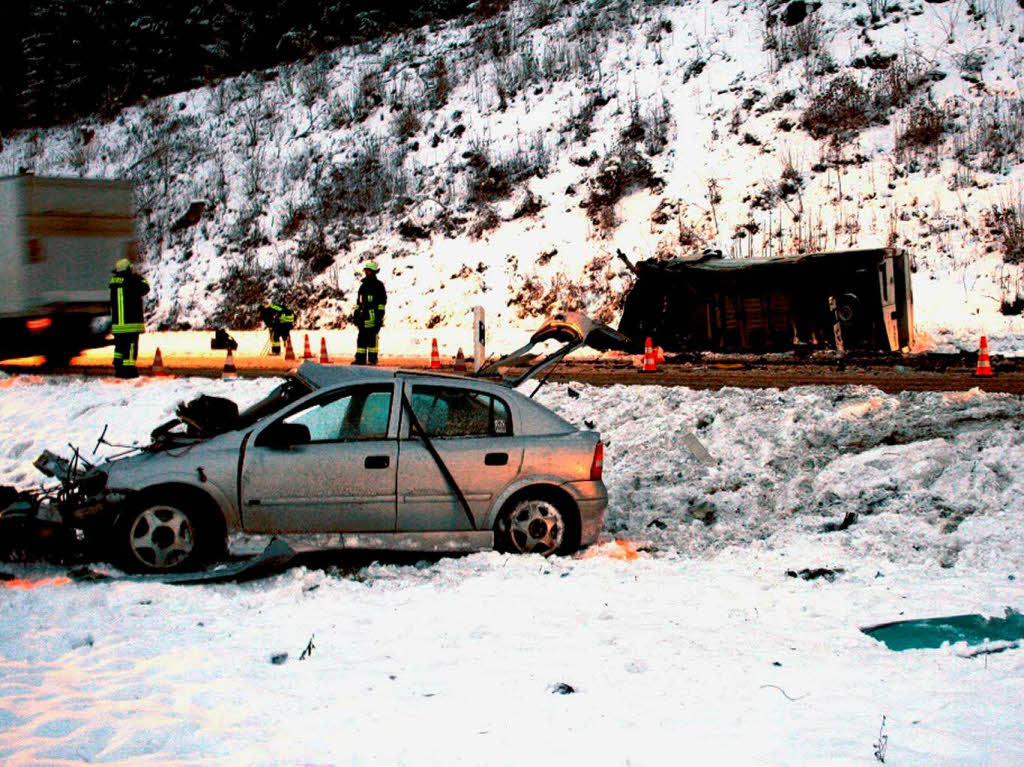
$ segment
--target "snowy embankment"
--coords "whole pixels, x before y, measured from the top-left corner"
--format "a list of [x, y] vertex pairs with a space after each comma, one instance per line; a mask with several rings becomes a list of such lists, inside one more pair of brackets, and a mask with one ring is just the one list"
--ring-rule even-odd
[[[1023, 294], [1020, 257], [1024, 181], [1021, 12], [1014, 1], [779, 3], [701, 0], [684, 3], [516, 0], [491, 19], [458, 21], [325, 53], [315, 60], [253, 73], [128, 108], [114, 118], [5, 136], [0, 151], [0, 173], [133, 178], [138, 188], [140, 249], [153, 290], [147, 305], [151, 327], [176, 328], [253, 325], [262, 300], [282, 300], [298, 308], [302, 327], [343, 327], [352, 308], [361, 261], [379, 260], [390, 297], [385, 341], [393, 354], [422, 353], [421, 347], [399, 348], [391, 328], [429, 330], [460, 323], [471, 306], [484, 305], [493, 324], [530, 331], [554, 309], [578, 309], [613, 323], [632, 278], [614, 254], [621, 248], [631, 259], [691, 257], [710, 244], [733, 256], [755, 258], [811, 250], [898, 245], [917, 257], [914, 285], [922, 348], [975, 350], [980, 333], [988, 333], [995, 353], [1024, 352], [1024, 318], [999, 313]], [[811, 13], [791, 27], [779, 20], [795, 6]]]
[[[607, 441], [606, 478], [611, 494], [607, 542], [576, 557], [550, 559], [484, 554], [410, 566], [383, 563], [357, 569], [292, 570], [256, 583], [199, 587], [140, 584], [57, 584], [0, 591], [0, 759], [6, 764], [522, 764], [525, 753], [533, 764], [656, 765], [683, 760], [714, 764], [868, 764], [883, 735], [887, 762], [912, 765], [1024, 763], [1024, 656], [1021, 649], [967, 659], [955, 648], [894, 653], [857, 630], [885, 620], [1024, 607], [1019, 568], [1024, 554], [1024, 400], [982, 393], [885, 395], [869, 388], [697, 392], [681, 389], [548, 385], [537, 397], [577, 424], [591, 419]], [[273, 381], [144, 380], [132, 384], [20, 377], [2, 380], [0, 431], [11, 436], [0, 448], [0, 482], [31, 483], [34, 454], [70, 441], [90, 449], [105, 423], [110, 441], [130, 443], [170, 416], [175, 402], [203, 391], [250, 402]], [[707, 471], [679, 446], [684, 429], [695, 431], [721, 463]], [[34, 581], [63, 573], [53, 567], [4, 565], [3, 569]], [[837, 577], [807, 581], [785, 575], [806, 568], [831, 568]], [[851, 511], [860, 515], [846, 530], [823, 531]], [[312, 637], [312, 655], [299, 660]], [[560, 683], [573, 694], [553, 694]]]

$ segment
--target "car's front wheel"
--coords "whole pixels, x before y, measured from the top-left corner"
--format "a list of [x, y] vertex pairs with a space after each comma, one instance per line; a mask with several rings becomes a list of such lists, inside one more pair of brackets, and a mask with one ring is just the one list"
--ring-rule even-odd
[[565, 504], [548, 495], [538, 494], [523, 495], [509, 503], [498, 516], [495, 525], [495, 539], [497, 548], [501, 551], [516, 553], [534, 553], [546, 556], [559, 552], [564, 553], [573, 548], [573, 519]]
[[113, 555], [117, 564], [128, 572], [157, 573], [197, 570], [208, 561], [214, 530], [202, 505], [191, 498], [173, 498], [159, 501], [152, 497], [140, 501], [120, 516], [115, 525]]

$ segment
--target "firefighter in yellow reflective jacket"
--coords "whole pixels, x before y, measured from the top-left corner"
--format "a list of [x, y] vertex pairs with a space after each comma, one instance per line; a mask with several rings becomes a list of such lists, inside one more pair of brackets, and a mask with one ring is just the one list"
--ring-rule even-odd
[[376, 365], [378, 361], [378, 336], [383, 323], [387, 300], [385, 287], [378, 277], [379, 267], [375, 261], [368, 261], [363, 264], [364, 274], [358, 293], [356, 310], [352, 318], [358, 329], [357, 348], [353, 364], [361, 365], [365, 364]]
[[295, 316], [292, 310], [278, 303], [271, 303], [260, 310], [260, 317], [267, 327], [270, 337], [270, 355], [279, 355], [281, 351], [281, 342], [288, 338], [295, 320]]
[[149, 292], [149, 285], [146, 280], [132, 271], [130, 262], [126, 259], [120, 259], [115, 265], [110, 282], [110, 303], [112, 327], [115, 343], [113, 362], [115, 374], [120, 378], [133, 378], [139, 376], [136, 365], [139, 337], [145, 330], [142, 297]]

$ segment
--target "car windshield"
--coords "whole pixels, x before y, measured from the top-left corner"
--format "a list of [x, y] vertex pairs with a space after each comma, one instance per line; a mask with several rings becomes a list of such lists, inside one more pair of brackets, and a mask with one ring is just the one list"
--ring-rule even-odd
[[289, 378], [271, 391], [268, 395], [239, 414], [238, 428], [244, 428], [294, 402], [312, 391], [311, 387], [296, 378]]

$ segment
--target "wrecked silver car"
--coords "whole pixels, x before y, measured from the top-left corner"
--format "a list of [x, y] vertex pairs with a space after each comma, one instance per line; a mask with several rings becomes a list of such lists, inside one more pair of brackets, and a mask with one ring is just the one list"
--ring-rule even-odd
[[93, 466], [44, 454], [37, 463], [40, 469], [63, 480], [60, 493], [45, 500], [68, 528], [80, 530], [122, 569], [137, 572], [189, 571], [225, 555], [228, 534], [331, 534], [334, 545], [351, 548], [445, 551], [498, 550], [546, 555], [571, 551], [597, 541], [608, 500], [602, 479], [603, 447], [597, 432], [582, 431], [534, 401], [502, 385], [479, 380], [417, 372], [305, 363], [265, 398], [242, 412], [229, 400], [203, 396], [179, 406], [176, 418], [152, 431], [152, 443], [131, 454]]

